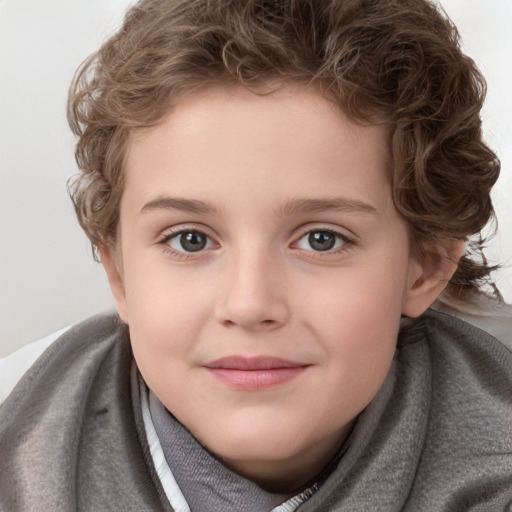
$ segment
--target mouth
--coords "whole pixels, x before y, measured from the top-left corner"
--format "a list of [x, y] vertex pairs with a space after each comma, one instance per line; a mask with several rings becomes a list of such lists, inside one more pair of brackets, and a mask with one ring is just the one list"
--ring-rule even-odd
[[277, 387], [286, 383], [296, 378], [307, 369], [310, 365], [278, 358], [264, 356], [260, 357], [249, 358], [237, 356], [232, 356], [213, 361], [204, 365], [205, 367], [215, 379], [233, 388], [241, 390], [250, 391], [262, 390]]

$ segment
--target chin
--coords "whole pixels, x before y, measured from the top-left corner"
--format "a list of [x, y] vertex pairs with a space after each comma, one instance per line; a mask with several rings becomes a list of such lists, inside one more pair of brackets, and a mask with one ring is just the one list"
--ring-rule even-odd
[[304, 440], [298, 439], [297, 428], [284, 428], [271, 422], [252, 422], [248, 424], [232, 423], [222, 425], [217, 429], [210, 428], [206, 433], [198, 432], [193, 435], [210, 451], [222, 459], [237, 460], [272, 461], [286, 459], [292, 457], [301, 451]]

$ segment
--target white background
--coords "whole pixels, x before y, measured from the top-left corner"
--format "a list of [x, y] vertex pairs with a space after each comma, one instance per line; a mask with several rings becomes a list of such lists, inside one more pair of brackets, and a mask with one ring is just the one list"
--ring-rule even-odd
[[[66, 180], [74, 173], [73, 140], [66, 123], [65, 108], [67, 89], [75, 69], [119, 24], [125, 9], [134, 0], [0, 0], [0, 358], [23, 344], [113, 305], [101, 266], [92, 261], [88, 242], [78, 226], [66, 190]], [[484, 115], [486, 138], [502, 159], [503, 172], [494, 195], [501, 233], [493, 242], [489, 252], [491, 258], [512, 265], [512, 0], [443, 0], [442, 4], [461, 31], [465, 50], [477, 61], [488, 81], [489, 93]], [[506, 299], [512, 303], [512, 267], [500, 271], [498, 282]]]

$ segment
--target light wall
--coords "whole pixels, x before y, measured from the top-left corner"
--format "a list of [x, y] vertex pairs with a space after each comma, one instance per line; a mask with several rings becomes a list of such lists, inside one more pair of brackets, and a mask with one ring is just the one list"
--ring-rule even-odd
[[[0, 358], [21, 345], [113, 305], [101, 267], [93, 262], [87, 241], [79, 228], [66, 193], [66, 181], [74, 173], [73, 140], [65, 121], [65, 104], [68, 85], [75, 69], [86, 56], [97, 47], [120, 22], [124, 10], [131, 0], [0, 0]], [[466, 51], [473, 56], [489, 80], [489, 97], [484, 114], [486, 137], [502, 158], [503, 173], [494, 196], [502, 234], [494, 240], [490, 253], [494, 259], [512, 264], [512, 68], [509, 61], [512, 50], [512, 0], [443, 0], [443, 6], [460, 27]], [[512, 269], [501, 270], [499, 281], [507, 301], [512, 301]]]

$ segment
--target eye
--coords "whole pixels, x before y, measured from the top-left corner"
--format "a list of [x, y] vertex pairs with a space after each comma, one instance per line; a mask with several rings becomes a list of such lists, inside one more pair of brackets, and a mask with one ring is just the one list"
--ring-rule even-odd
[[211, 247], [214, 245], [211, 239], [205, 234], [199, 231], [193, 230], [188, 230], [179, 232], [166, 238], [165, 243], [176, 251], [180, 252], [191, 253], [198, 252]]
[[338, 248], [349, 242], [346, 238], [339, 234], [328, 230], [315, 230], [307, 233], [300, 238], [296, 244], [299, 249], [310, 250], [318, 252], [323, 252]]

